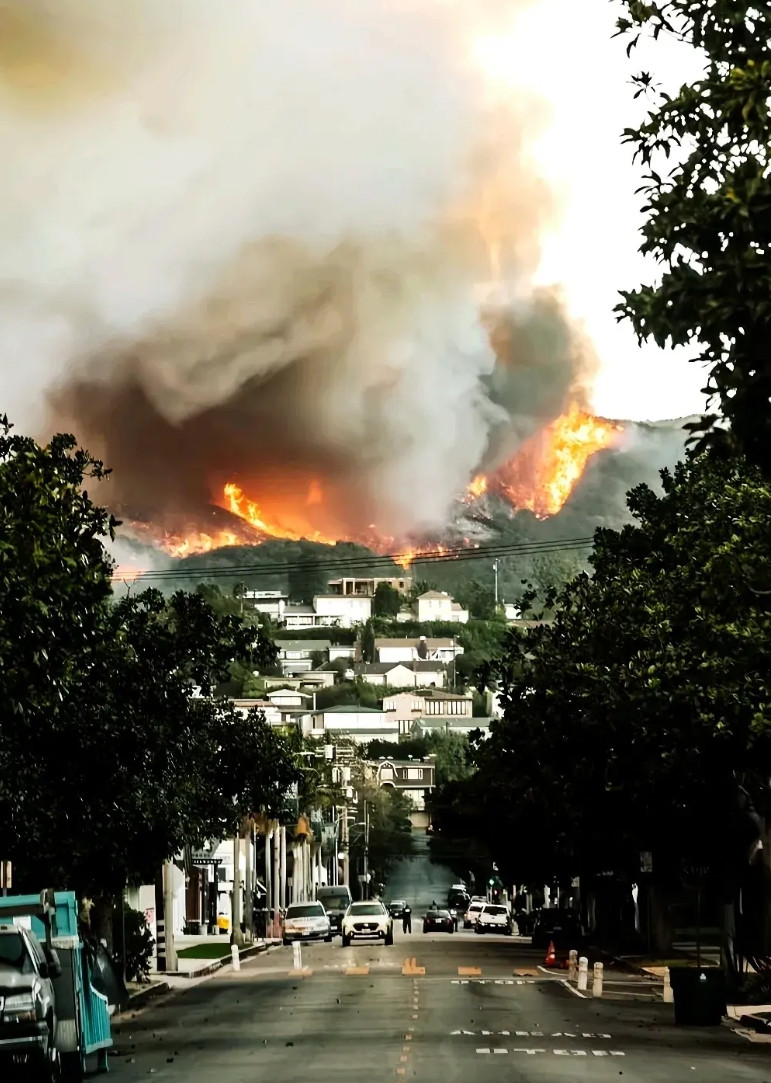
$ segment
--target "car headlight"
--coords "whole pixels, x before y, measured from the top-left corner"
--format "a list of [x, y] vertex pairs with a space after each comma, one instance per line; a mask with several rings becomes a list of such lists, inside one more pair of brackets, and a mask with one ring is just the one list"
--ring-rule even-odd
[[5, 998], [4, 1009], [4, 1014], [13, 1016], [18, 1020], [32, 1021], [36, 1018], [35, 1007], [35, 1002], [32, 993], [21, 993], [12, 995]]

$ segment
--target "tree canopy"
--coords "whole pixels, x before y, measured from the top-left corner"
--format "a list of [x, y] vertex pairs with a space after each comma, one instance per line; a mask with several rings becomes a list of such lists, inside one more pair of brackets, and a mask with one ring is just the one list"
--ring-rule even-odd
[[[708, 368], [706, 391], [717, 408], [694, 427], [704, 441], [727, 437], [768, 474], [771, 469], [771, 357], [768, 346], [771, 336], [771, 145], [769, 138], [769, 108], [771, 104], [771, 8], [754, 0], [621, 0], [626, 14], [618, 20], [618, 30], [627, 40], [630, 54], [642, 35], [673, 37], [699, 51], [705, 60], [703, 76], [670, 92], [656, 84], [655, 73], [643, 72], [634, 78], [640, 95], [647, 94], [652, 106], [641, 126], [625, 130], [624, 136], [647, 171], [641, 252], [654, 257], [663, 268], [659, 282], [623, 294], [617, 312], [630, 320], [639, 337], [664, 346], [697, 346], [694, 360]], [[714, 431], [720, 415], [727, 420], [731, 429]]]
[[260, 628], [246, 627], [237, 616], [215, 613], [202, 594], [175, 593], [169, 600], [153, 589], [113, 601], [110, 584], [111, 563], [102, 545], [118, 524], [92, 501], [85, 486], [99, 482], [107, 472], [68, 436], [56, 436], [46, 448], [12, 433], [3, 421], [0, 438], [0, 855], [15, 862], [16, 882], [35, 890], [42, 884], [73, 887], [85, 894], [112, 893], [127, 881], [146, 878], [185, 844], [229, 832], [246, 812], [277, 809], [297, 770], [287, 744], [256, 713], [245, 719], [210, 695], [236, 658], [264, 671], [276, 658], [275, 648]]
[[[592, 560], [594, 575], [580, 575], [558, 594], [554, 623], [509, 635], [504, 657], [491, 665], [491, 676], [501, 684], [504, 717], [476, 753], [479, 775], [465, 795], [484, 809], [479, 829], [493, 836], [502, 868], [517, 881], [617, 870], [632, 877], [639, 873], [639, 852], [652, 851], [662, 879], [677, 878], [678, 861], [707, 854], [719, 865], [724, 885], [746, 860], [741, 794], [743, 788], [759, 803], [765, 802], [771, 761], [771, 681], [767, 661], [771, 647], [771, 542], [766, 524], [771, 520], [771, 488], [756, 468], [711, 454], [690, 459], [662, 477], [663, 495], [641, 485], [628, 495], [635, 523], [620, 531], [598, 530]], [[463, 799], [462, 786], [444, 810], [449, 817]]]

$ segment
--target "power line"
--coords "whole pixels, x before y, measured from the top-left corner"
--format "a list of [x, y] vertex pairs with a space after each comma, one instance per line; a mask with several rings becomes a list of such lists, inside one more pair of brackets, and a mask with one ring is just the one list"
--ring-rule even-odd
[[[154, 582], [208, 578], [239, 577], [260, 578], [305, 569], [315, 569], [321, 564], [324, 570], [360, 570], [389, 565], [394, 570], [398, 567], [403, 574], [407, 571], [400, 561], [409, 561], [409, 567], [442, 563], [545, 554], [556, 552], [569, 552], [592, 547], [594, 540], [592, 536], [537, 542], [503, 543], [486, 546], [466, 546], [412, 554], [412, 551], [387, 554], [350, 555], [329, 558], [325, 555], [294, 561], [269, 562], [227, 566], [217, 564], [170, 568], [165, 570], [155, 569], [140, 570], [134, 578]], [[119, 581], [123, 578], [118, 571], [112, 578]]]

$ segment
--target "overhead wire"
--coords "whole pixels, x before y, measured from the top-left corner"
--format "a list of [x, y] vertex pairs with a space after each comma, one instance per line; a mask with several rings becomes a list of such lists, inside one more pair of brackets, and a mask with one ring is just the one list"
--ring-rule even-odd
[[[132, 573], [131, 579], [152, 582], [198, 579], [274, 577], [288, 572], [315, 569], [322, 565], [325, 571], [338, 570], [362, 571], [375, 567], [388, 566], [404, 575], [415, 566], [472, 560], [491, 559], [575, 551], [593, 546], [594, 536], [581, 537], [537, 542], [501, 543], [485, 546], [466, 546], [414, 552], [410, 550], [387, 554], [349, 554], [329, 558], [326, 554], [295, 560], [263, 562], [235, 565], [210, 564], [177, 566], [166, 569], [139, 569]], [[111, 578], [117, 581], [129, 578], [118, 568]]]

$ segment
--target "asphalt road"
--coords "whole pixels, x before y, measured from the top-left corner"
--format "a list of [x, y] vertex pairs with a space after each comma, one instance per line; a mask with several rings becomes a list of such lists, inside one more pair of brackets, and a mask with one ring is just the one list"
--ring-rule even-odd
[[[677, 1083], [683, 1079], [703, 1083], [768, 1083], [771, 1079], [771, 1049], [748, 1041], [724, 1027], [694, 1030], [673, 1027], [671, 1007], [653, 999], [645, 982], [611, 988], [608, 999], [581, 999], [563, 985], [560, 975], [540, 971], [541, 954], [517, 939], [467, 933], [405, 936], [399, 931], [393, 948], [362, 942], [343, 950], [339, 942], [303, 947], [303, 973], [292, 971], [292, 949], [281, 948], [247, 961], [238, 974], [227, 968], [188, 990], [158, 1000], [118, 1022], [112, 1068], [115, 1083], [133, 1083], [150, 1075], [169, 1083], [257, 1083], [262, 1080], [289, 1083], [375, 1083], [382, 1080], [415, 1080], [424, 1083], [466, 1083], [474, 1079], [543, 1083], [625, 1077], [621, 1083]], [[449, 883], [448, 875], [417, 857], [396, 872], [389, 895], [409, 897], [418, 915]]]

